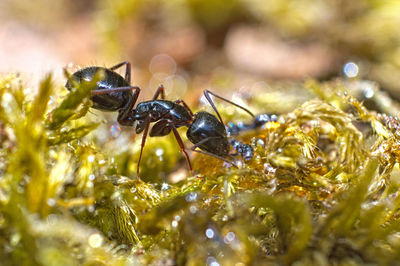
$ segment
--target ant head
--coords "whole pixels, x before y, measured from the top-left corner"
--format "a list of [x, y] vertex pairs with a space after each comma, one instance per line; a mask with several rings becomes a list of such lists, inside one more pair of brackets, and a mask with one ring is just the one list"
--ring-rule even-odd
[[199, 112], [195, 114], [194, 119], [192, 124], [189, 128], [186, 134], [188, 138], [192, 143], [196, 145], [201, 149], [210, 153], [223, 157], [227, 155], [229, 151], [229, 145], [226, 132], [225, 127], [218, 118], [211, 114], [206, 112]]

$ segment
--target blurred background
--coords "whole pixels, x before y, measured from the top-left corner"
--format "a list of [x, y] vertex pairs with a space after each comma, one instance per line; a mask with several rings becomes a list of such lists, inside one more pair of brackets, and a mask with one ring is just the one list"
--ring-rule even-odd
[[131, 61], [133, 68], [132, 83], [145, 89], [144, 97], [151, 97], [159, 83], [164, 83], [171, 99], [183, 97], [190, 102], [198, 100], [202, 90], [208, 88], [227, 96], [235, 92], [240, 93], [241, 97], [270, 89], [270, 82], [302, 81], [311, 78], [329, 80], [335, 77], [360, 78], [376, 81], [394, 97], [400, 97], [400, 1], [380, 0], [351, 1], [339, 0], [215, 0], [211, 1], [195, 0], [81, 0], [77, 1], [67, 0], [0, 0], [0, 72], [5, 73], [18, 71], [33, 87], [47, 72], [54, 72], [62, 84], [65, 80], [61, 70], [67, 66], [74, 68], [92, 65], [111, 66], [123, 61]]

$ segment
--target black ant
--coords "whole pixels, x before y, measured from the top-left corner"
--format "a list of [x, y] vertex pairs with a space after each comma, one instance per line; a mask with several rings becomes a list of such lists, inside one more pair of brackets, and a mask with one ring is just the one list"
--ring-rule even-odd
[[[166, 136], [172, 131], [179, 145], [180, 149], [185, 156], [190, 171], [192, 171], [192, 167], [187, 153], [182, 140], [176, 128], [184, 126], [188, 128], [186, 135], [193, 144], [192, 150], [196, 152], [215, 157], [228, 163], [236, 167], [234, 163], [226, 158], [239, 154], [246, 160], [252, 159], [254, 154], [253, 149], [250, 145], [242, 143], [233, 139], [228, 139], [227, 133], [222, 119], [210, 96], [214, 96], [244, 110], [253, 117], [255, 116], [247, 109], [207, 90], [204, 91], [204, 96], [217, 114], [218, 118], [207, 112], [198, 112], [194, 114], [185, 102], [180, 99], [173, 101], [165, 100], [164, 86], [160, 85], [152, 99], [152, 100], [141, 102], [134, 108], [140, 92], [140, 87], [130, 85], [131, 71], [130, 73], [131, 66], [129, 62], [123, 62], [110, 68], [98, 67], [97, 66], [84, 68], [72, 74], [69, 78], [65, 86], [70, 90], [79, 83], [84, 80], [88, 81], [92, 80], [98, 71], [103, 72], [103, 78], [97, 82], [97, 88], [91, 92], [92, 107], [104, 111], [118, 111], [118, 121], [121, 125], [128, 126], [133, 126], [136, 121], [136, 134], [143, 132], [141, 149], [137, 166], [137, 176], [140, 181], [139, 170], [142, 154], [148, 133], [150, 137], [159, 136]], [[113, 71], [125, 65], [126, 67], [125, 78]], [[236, 154], [230, 154], [230, 145], [236, 150]], [[149, 133], [150, 123], [155, 123], [151, 129]], [[161, 96], [161, 100], [157, 99]]]

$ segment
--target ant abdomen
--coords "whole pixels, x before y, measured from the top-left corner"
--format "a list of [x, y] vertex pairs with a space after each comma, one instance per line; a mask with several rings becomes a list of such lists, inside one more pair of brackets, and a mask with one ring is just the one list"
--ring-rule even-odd
[[[70, 90], [74, 87], [74, 82], [79, 84], [83, 81], [91, 81], [95, 76], [95, 75], [101, 71], [102, 78], [98, 81], [95, 90], [101, 90], [115, 88], [125, 87], [129, 87], [130, 85], [122, 76], [115, 72], [109, 69], [102, 67], [88, 67], [77, 71], [71, 75], [66, 84], [65, 87]], [[121, 109], [126, 106], [132, 96], [132, 90], [125, 90], [123, 91], [119, 91], [111, 92], [107, 94], [97, 94], [90, 97], [93, 103], [92, 107], [104, 111], [117, 111]]]
[[218, 156], [224, 157], [228, 155], [230, 147], [228, 141], [226, 133], [225, 126], [213, 115], [209, 113], [205, 112], [199, 112], [194, 115], [194, 119], [192, 123], [187, 132], [187, 136], [190, 141], [197, 147], [203, 150]]

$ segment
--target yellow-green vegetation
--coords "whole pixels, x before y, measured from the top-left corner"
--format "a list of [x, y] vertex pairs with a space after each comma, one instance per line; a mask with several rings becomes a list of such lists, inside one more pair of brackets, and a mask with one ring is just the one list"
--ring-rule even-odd
[[[32, 96], [26, 93], [22, 81], [14, 76], [5, 76], [0, 79], [0, 258], [3, 265], [132, 265], [151, 263], [157, 265], [233, 265], [298, 264], [296, 265], [361, 264], [389, 265], [400, 260], [399, 171], [400, 122], [397, 118], [369, 110], [355, 98], [348, 93], [364, 81], [339, 81], [322, 84], [310, 80], [302, 88], [316, 97], [286, 113], [281, 114], [278, 122], [269, 122], [259, 129], [243, 133], [239, 138], [253, 145], [256, 155], [251, 161], [234, 168], [211, 157], [197, 155], [193, 161], [196, 170], [195, 175], [173, 182], [171, 177], [179, 172], [178, 161], [181, 156], [172, 138], [154, 138], [146, 145], [141, 171], [144, 182], [138, 181], [135, 175], [139, 141], [127, 138], [124, 145], [129, 147], [121, 152], [122, 145], [112, 145], [117, 139], [100, 140], [102, 132], [87, 114], [90, 104], [88, 96], [96, 81], [84, 83], [66, 95], [52, 98], [66, 89], [54, 85], [51, 76], [44, 79], [36, 95]], [[261, 93], [253, 102], [263, 102]], [[375, 90], [377, 99], [383, 94]]]

